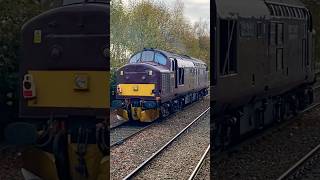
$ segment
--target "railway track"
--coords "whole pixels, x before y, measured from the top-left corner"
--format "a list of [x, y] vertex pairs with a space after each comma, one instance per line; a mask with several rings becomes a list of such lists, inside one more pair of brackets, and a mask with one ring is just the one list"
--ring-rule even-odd
[[[320, 157], [320, 144], [310, 151], [302, 158], [298, 161], [285, 172], [276, 180], [295, 179], [302, 179], [303, 176], [304, 178], [305, 179], [309, 178], [312, 179], [320, 179], [320, 165], [319, 161]], [[310, 167], [314, 165], [315, 164], [318, 166], [316, 167], [315, 167], [314, 171], [309, 171], [313, 168]], [[308, 169], [310, 170], [305, 170]]]
[[238, 151], [238, 149], [242, 149], [240, 148], [249, 144], [253, 144], [260, 139], [262, 139], [265, 137], [270, 136], [275, 132], [295, 122], [293, 119], [298, 117], [301, 116], [307, 112], [312, 110], [317, 107], [320, 106], [320, 102], [318, 102], [311, 105], [305, 109], [299, 112], [297, 116], [294, 116], [277, 125], [277, 124], [274, 125], [268, 128], [267, 128], [261, 132], [256, 133], [250, 137], [244, 139], [238, 143], [224, 150], [219, 149], [214, 151], [214, 157], [216, 157], [215, 160], [220, 160], [227, 157], [231, 154]]
[[112, 124], [114, 125], [110, 126], [110, 130], [111, 130], [115, 129], [125, 124], [126, 123], [128, 122], [121, 122], [116, 124], [115, 122], [116, 125]]
[[205, 158], [208, 154], [210, 150], [210, 143], [209, 145], [205, 151], [197, 165], [192, 173], [188, 179], [189, 180], [194, 180], [198, 175], [198, 174], [200, 171], [204, 163], [205, 159]]
[[[182, 111], [175, 113], [170, 114], [170, 115], [163, 119], [161, 119], [151, 123], [147, 123], [127, 122], [123, 122], [110, 128], [110, 147], [113, 147], [121, 144], [130, 138], [146, 129], [160, 122], [168, 119], [174, 115], [178, 113], [180, 113], [194, 106], [196, 104], [201, 102], [198, 101], [186, 106]], [[209, 96], [210, 95], [207, 95], [202, 98], [205, 98]]]
[[111, 128], [110, 135], [110, 147], [111, 147], [122, 144], [124, 142], [131, 137], [148, 128], [154, 124], [145, 124], [126, 122], [127, 123], [123, 123], [112, 129]]
[[202, 119], [202, 117], [208, 113], [210, 109], [210, 107], [204, 111], [196, 118], [183, 129], [172, 138], [164, 145], [155, 152], [149, 157], [145, 160], [132, 171], [124, 178], [124, 180], [133, 178], [135, 176], [139, 173], [142, 172], [145, 167], [153, 161], [157, 157], [161, 154], [171, 145], [183, 134], [187, 132], [190, 128], [195, 126], [192, 126], [201, 119]]

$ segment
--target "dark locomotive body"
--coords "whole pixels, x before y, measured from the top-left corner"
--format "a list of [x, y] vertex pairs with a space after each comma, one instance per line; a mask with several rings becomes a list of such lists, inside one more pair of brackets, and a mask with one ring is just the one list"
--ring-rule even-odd
[[219, 146], [227, 144], [256, 129], [260, 129], [274, 121], [280, 121], [302, 109], [313, 101], [312, 85], [315, 81], [314, 67], [312, 18], [308, 9], [298, 1], [278, 1], [248, 0], [239, 2], [232, 0], [216, 0], [216, 11], [214, 37], [214, 63], [212, 87], [213, 121], [215, 140], [215, 144]]
[[[23, 59], [20, 64], [20, 70], [21, 84], [23, 84], [25, 74], [33, 75], [35, 90], [35, 98], [27, 98], [24, 93], [24, 88], [21, 88], [21, 92], [20, 107], [20, 113], [21, 117], [36, 118], [64, 117], [73, 116], [91, 116], [96, 119], [102, 119], [106, 118], [106, 111], [108, 100], [104, 97], [99, 97], [100, 90], [96, 87], [85, 89], [77, 89], [72, 87], [74, 82], [72, 82], [75, 77], [71, 77], [69, 82], [64, 81], [65, 76], [75, 76], [82, 73], [85, 74], [90, 78], [90, 73], [95, 73], [100, 72], [106, 79], [106, 73], [108, 70], [109, 62], [106, 60], [107, 56], [107, 45], [109, 33], [108, 23], [106, 17], [108, 17], [108, 11], [105, 3], [93, 3], [83, 4], [81, 3], [68, 5], [48, 11], [34, 18], [24, 25], [22, 32], [22, 41]], [[83, 98], [82, 102], [76, 100], [86, 96], [91, 96], [92, 100], [89, 102]], [[69, 84], [73, 89], [69, 92], [62, 88]], [[47, 79], [42, 81], [39, 76], [47, 76]], [[104, 83], [105, 86], [99, 89], [107, 90], [107, 83]], [[94, 79], [91, 79], [91, 85], [96, 86]]]
[[131, 57], [128, 64], [120, 68], [117, 72], [117, 100], [113, 102], [118, 111], [118, 115], [122, 118], [126, 120], [130, 119], [149, 122], [161, 117], [159, 115], [166, 116], [172, 112], [180, 109], [184, 106], [199, 99], [201, 97], [207, 94], [208, 82], [208, 69], [206, 64], [200, 60], [195, 59], [188, 56], [175, 54], [170, 52], [154, 49], [145, 49], [142, 51], [137, 53]]
[[[109, 178], [108, 169], [108, 143], [107, 121], [109, 117], [109, 85], [108, 81], [109, 69], [109, 2], [105, 0], [91, 0], [87, 1], [81, 0], [71, 1], [65, 0], [63, 6], [45, 12], [27, 22], [22, 28], [22, 59], [20, 65], [20, 82], [21, 86], [20, 111], [20, 116], [23, 122], [14, 123], [8, 126], [7, 131], [8, 136], [20, 143], [35, 144], [22, 153], [23, 165], [23, 174], [26, 179], [29, 173], [44, 179], [105, 179]], [[33, 140], [27, 137], [35, 137]], [[25, 132], [20, 134], [16, 131]]]

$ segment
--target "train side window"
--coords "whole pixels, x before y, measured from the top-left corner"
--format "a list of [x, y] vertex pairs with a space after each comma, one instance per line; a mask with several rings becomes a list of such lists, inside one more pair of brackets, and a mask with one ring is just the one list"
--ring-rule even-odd
[[276, 53], [276, 71], [278, 71], [283, 70], [284, 66], [283, 57], [283, 49], [281, 48], [277, 48]]
[[243, 37], [251, 37], [255, 36], [255, 30], [254, 23], [250, 22], [241, 22], [240, 25], [240, 35]]
[[[233, 20], [221, 20], [220, 23], [220, 43], [219, 41], [220, 47], [219, 68], [221, 76], [225, 75], [237, 73], [237, 39], [238, 35], [237, 30], [237, 21]], [[256, 36], [255, 32], [252, 36]], [[253, 28], [254, 26], [256, 24], [253, 24]], [[244, 33], [246, 34], [246, 30]]]
[[284, 33], [283, 24], [281, 23], [277, 23], [277, 36], [276, 34], [277, 38], [277, 45], [283, 45], [284, 39]]
[[184, 69], [182, 68], [178, 68], [178, 75], [179, 79], [178, 77], [178, 83], [179, 85], [183, 85], [184, 83]]
[[171, 71], [174, 71], [174, 59], [170, 57], [171, 69]]
[[159, 53], [156, 53], [155, 56], [155, 62], [156, 62], [162, 65], [166, 65], [167, 60], [166, 57]]

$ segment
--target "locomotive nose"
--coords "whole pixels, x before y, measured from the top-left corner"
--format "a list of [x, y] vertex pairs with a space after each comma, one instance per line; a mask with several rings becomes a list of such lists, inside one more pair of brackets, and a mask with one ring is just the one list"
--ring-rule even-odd
[[158, 78], [159, 80], [159, 75], [160, 71], [155, 68], [151, 65], [145, 64], [128, 64], [118, 70], [117, 75], [117, 96], [120, 98], [125, 98], [127, 99], [141, 97], [146, 97], [151, 99], [155, 99], [155, 97], [159, 91], [157, 89], [159, 85]]
[[129, 84], [136, 83], [141, 83], [145, 84], [150, 83], [155, 83], [157, 82], [158, 74], [158, 70], [152, 67], [153, 66], [149, 66], [142, 64], [138, 64], [140, 65], [133, 64], [135, 65], [127, 65], [122, 68], [119, 69], [117, 73], [117, 79], [119, 83], [131, 83]]

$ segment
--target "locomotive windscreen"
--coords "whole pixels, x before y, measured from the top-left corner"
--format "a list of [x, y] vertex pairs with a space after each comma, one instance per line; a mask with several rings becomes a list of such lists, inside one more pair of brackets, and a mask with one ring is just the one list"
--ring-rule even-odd
[[162, 65], [166, 65], [167, 62], [167, 58], [163, 55], [161, 53], [150, 50], [144, 50], [146, 51], [140, 52], [131, 57], [129, 61], [130, 63], [147, 62], [155, 62]]

